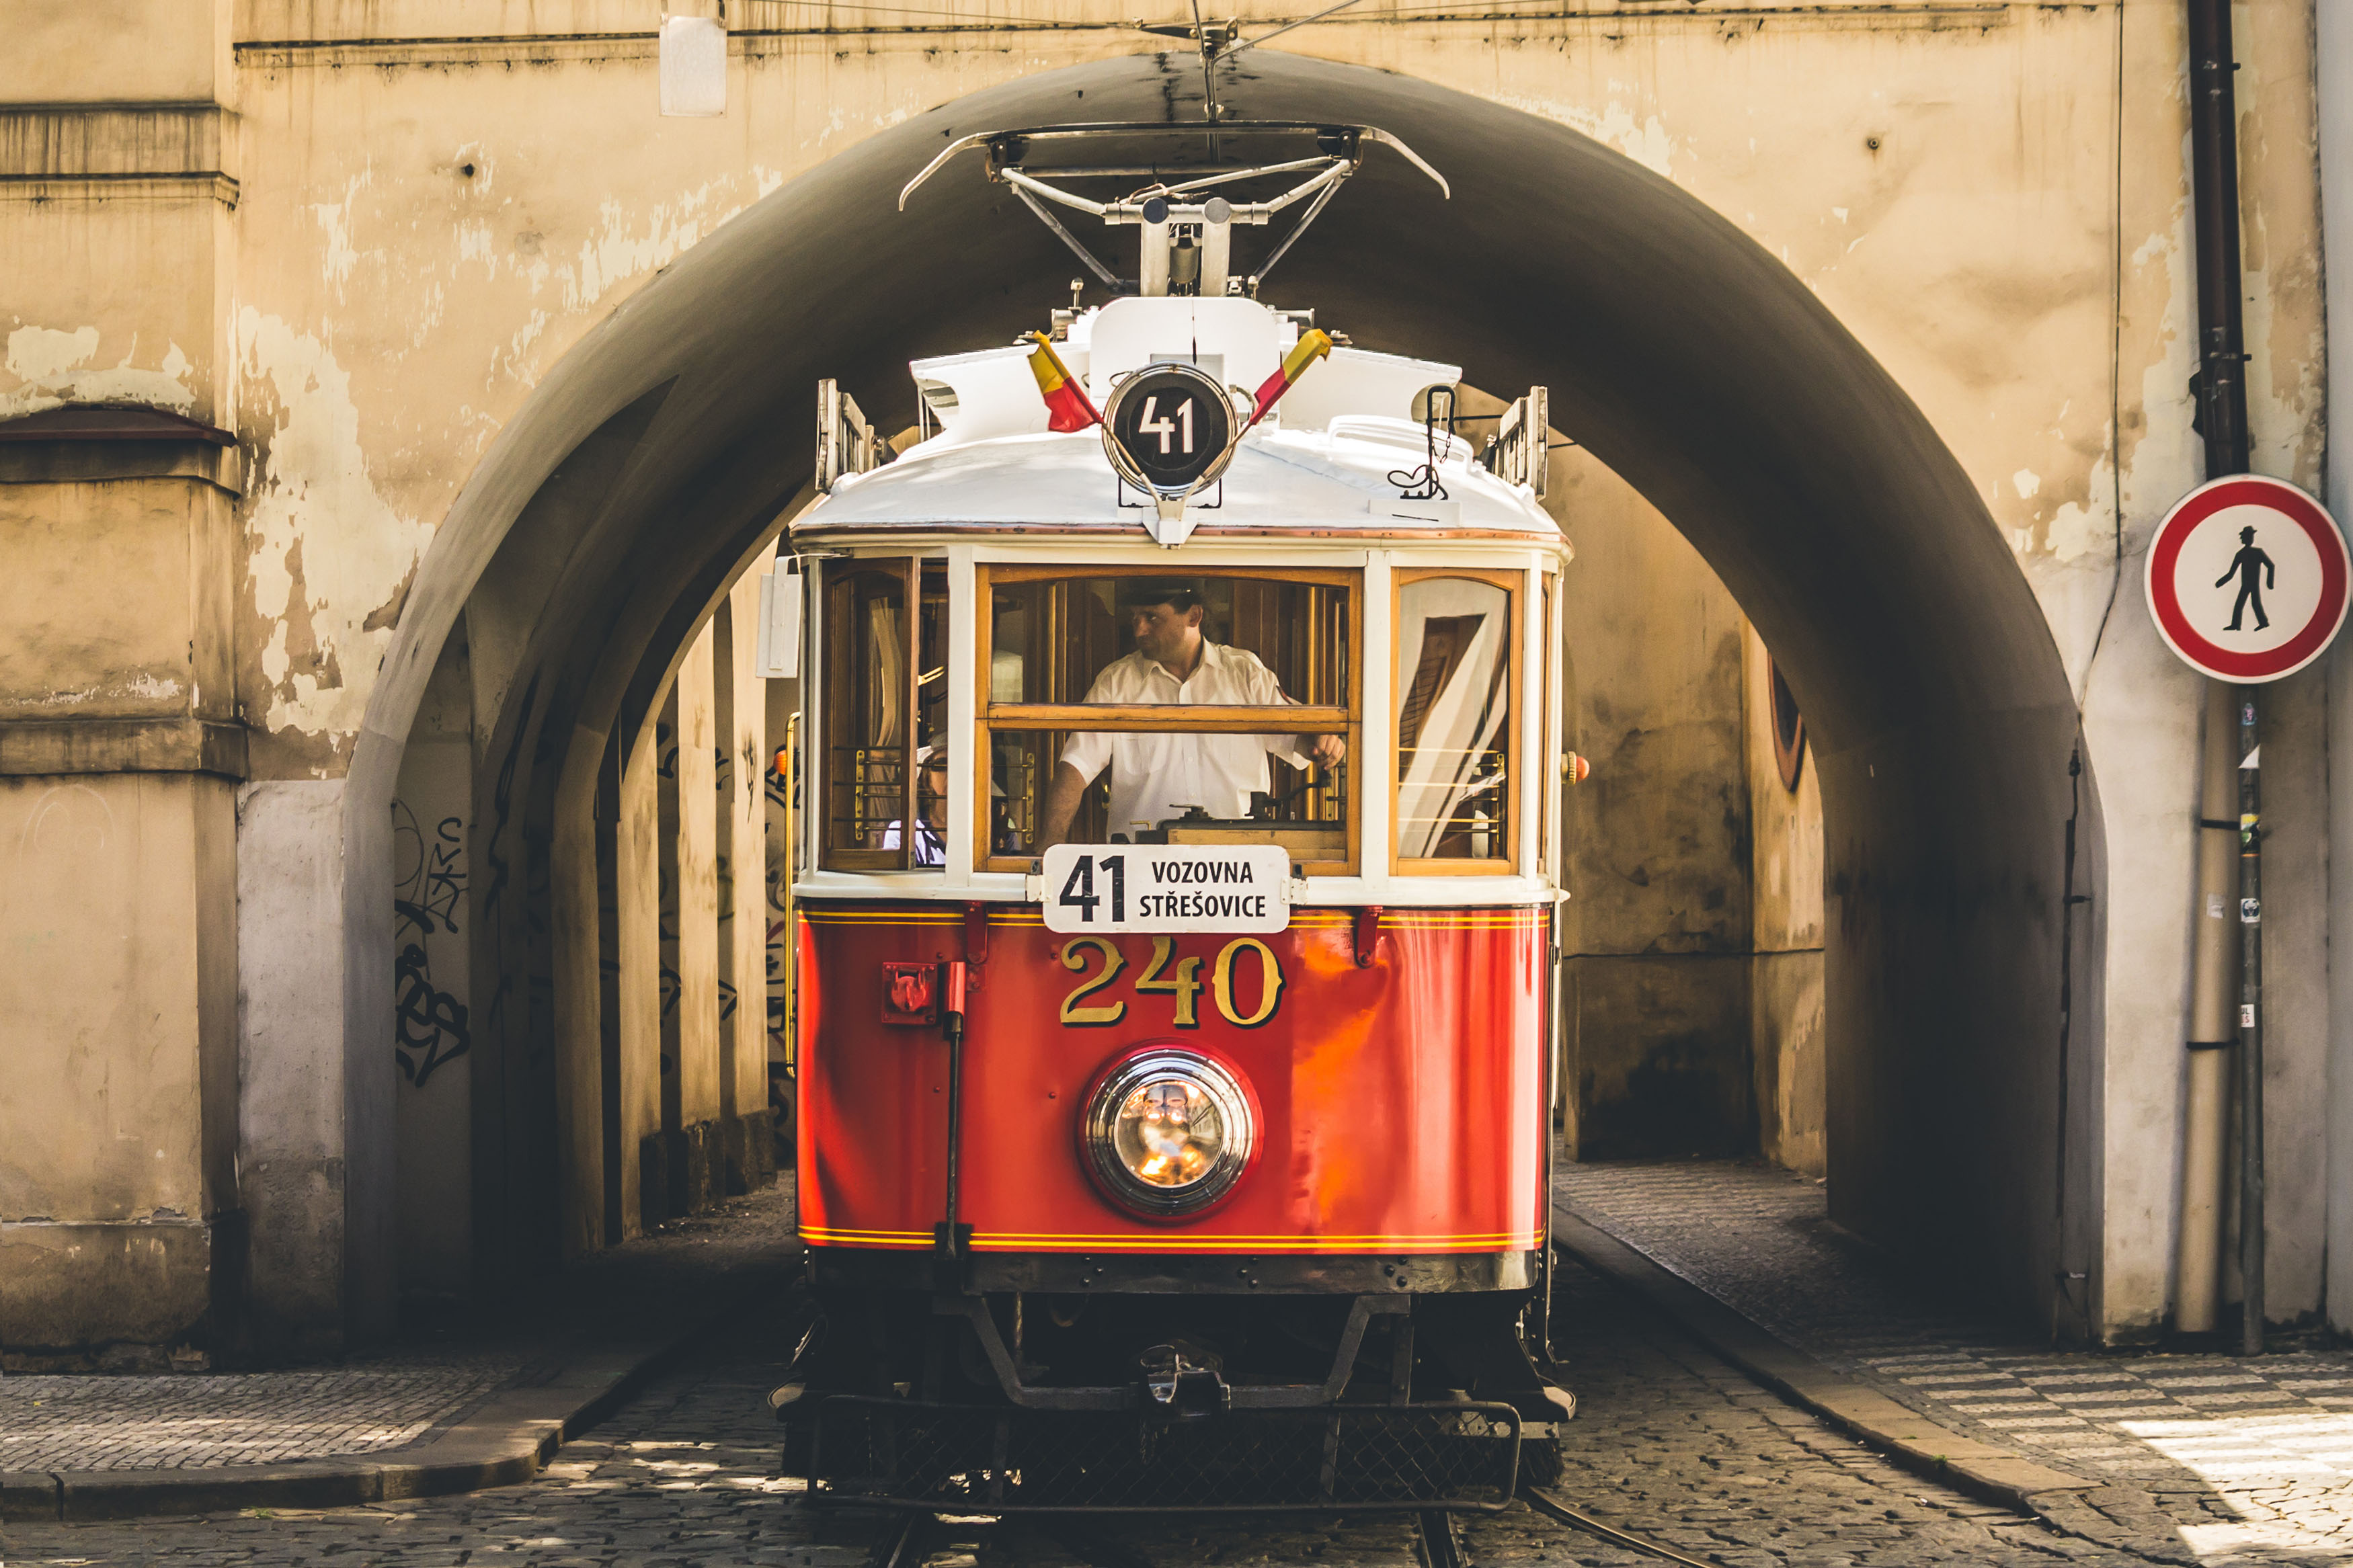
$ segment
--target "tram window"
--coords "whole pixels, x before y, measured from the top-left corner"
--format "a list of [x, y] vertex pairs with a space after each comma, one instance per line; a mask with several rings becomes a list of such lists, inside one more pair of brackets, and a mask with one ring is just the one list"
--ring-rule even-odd
[[[1542, 637], [1543, 660], [1540, 711], [1545, 726], [1566, 725], [1556, 692], [1556, 672], [1564, 657], [1561, 642], [1559, 581], [1556, 573], [1542, 575]], [[1562, 870], [1554, 861], [1556, 831], [1567, 805], [1562, 788], [1547, 786], [1540, 811], [1537, 863], [1539, 873], [1565, 882]], [[1561, 736], [1545, 735], [1545, 756], [1557, 756], [1566, 746], [1565, 730]]]
[[1466, 868], [1463, 863], [1511, 861], [1514, 848], [1511, 804], [1512, 698], [1518, 642], [1516, 597], [1502, 577], [1432, 574], [1402, 576], [1398, 594], [1396, 710], [1398, 745], [1396, 854], [1401, 868], [1431, 861], [1430, 869]]
[[[1279, 842], [1311, 868], [1334, 872], [1353, 862], [1349, 753], [1356, 730], [1358, 574], [1302, 569], [1233, 570], [1171, 575], [1165, 568], [1116, 572], [1001, 566], [983, 569], [988, 647], [985, 681], [990, 869], [1016, 869], [1054, 842]], [[1200, 708], [1232, 709], [1212, 721]]]
[[940, 868], [945, 859], [946, 694], [945, 666], [947, 594], [944, 564], [889, 558], [830, 563], [826, 574], [822, 802], [824, 865], [832, 869], [869, 870]]

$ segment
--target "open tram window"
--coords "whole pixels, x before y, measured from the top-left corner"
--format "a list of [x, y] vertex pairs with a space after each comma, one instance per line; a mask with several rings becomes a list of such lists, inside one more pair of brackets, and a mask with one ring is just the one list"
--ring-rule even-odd
[[993, 566], [981, 569], [986, 657], [983, 729], [989, 745], [980, 818], [989, 824], [989, 869], [1019, 869], [1052, 842], [1281, 843], [1309, 870], [1332, 875], [1355, 865], [1351, 756], [1358, 737], [1359, 574], [1352, 571], [1289, 568], [1195, 570]]
[[1399, 574], [1398, 594], [1396, 700], [1397, 751], [1396, 858], [1401, 870], [1505, 870], [1514, 858], [1512, 709], [1520, 644], [1519, 599], [1511, 574], [1431, 572]]
[[890, 558], [828, 563], [825, 578], [824, 746], [821, 796], [823, 863], [828, 869], [877, 870], [940, 868], [945, 860], [946, 693], [945, 667], [947, 595], [944, 563]]

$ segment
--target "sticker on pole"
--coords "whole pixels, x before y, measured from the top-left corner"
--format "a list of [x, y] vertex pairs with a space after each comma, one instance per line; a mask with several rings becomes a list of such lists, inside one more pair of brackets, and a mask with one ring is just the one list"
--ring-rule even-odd
[[2327, 648], [2345, 619], [2352, 565], [2340, 530], [2320, 503], [2293, 484], [2262, 476], [2236, 475], [2207, 482], [2178, 501], [2159, 525], [2147, 553], [2144, 584], [2151, 613], [2162, 638], [2182, 660], [2215, 679], [2244, 684], [2273, 681], [2302, 668]]
[[1289, 856], [1277, 845], [1093, 846], [1058, 845], [1043, 851], [1040, 882], [1045, 926], [1057, 933], [1272, 932], [1286, 929], [1289, 919]]

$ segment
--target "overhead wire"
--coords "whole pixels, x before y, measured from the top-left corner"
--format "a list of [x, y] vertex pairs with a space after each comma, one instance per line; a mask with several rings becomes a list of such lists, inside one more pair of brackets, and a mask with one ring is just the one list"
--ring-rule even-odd
[[1360, 0], [1339, 0], [1339, 2], [1314, 15], [1286, 23], [1253, 38], [1242, 41], [1223, 51], [1220, 58], [1229, 59], [1235, 56], [1291, 30], [1319, 21], [1357, 4]]

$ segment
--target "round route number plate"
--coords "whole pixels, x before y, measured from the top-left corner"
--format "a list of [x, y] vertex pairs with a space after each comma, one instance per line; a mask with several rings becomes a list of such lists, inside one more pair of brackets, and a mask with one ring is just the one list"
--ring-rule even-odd
[[1217, 477], [1229, 457], [1235, 431], [1235, 412], [1224, 388], [1206, 372], [1183, 363], [1155, 365], [1131, 375], [1118, 386], [1104, 415], [1105, 443], [1115, 468], [1135, 487], [1164, 495], [1183, 495]]

